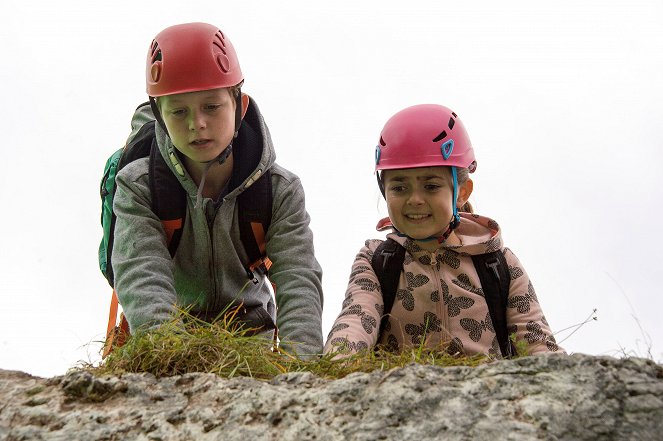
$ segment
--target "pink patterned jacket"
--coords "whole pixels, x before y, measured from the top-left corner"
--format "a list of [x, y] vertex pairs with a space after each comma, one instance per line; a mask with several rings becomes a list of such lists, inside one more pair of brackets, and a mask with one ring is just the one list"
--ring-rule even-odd
[[511, 276], [507, 313], [507, 326], [509, 335], [515, 334], [516, 341], [526, 341], [529, 354], [563, 351], [556, 343], [528, 276], [518, 259], [508, 248], [504, 249], [498, 224], [490, 218], [461, 212], [461, 224], [455, 231], [463, 245], [457, 246], [442, 245], [434, 254], [424, 250], [411, 240], [393, 233], [388, 235], [406, 248], [404, 270], [400, 277], [396, 298], [381, 341], [377, 341], [380, 321], [384, 307], [379, 282], [371, 266], [371, 259], [381, 240], [367, 240], [354, 261], [343, 307], [330, 332], [324, 349], [325, 353], [337, 351], [349, 354], [372, 347], [379, 343], [397, 351], [406, 347], [419, 346], [422, 342], [426, 348], [444, 348], [451, 353], [462, 353], [467, 355], [484, 354], [497, 358], [501, 357], [498, 343], [478, 276], [470, 256], [500, 250], [504, 253]]

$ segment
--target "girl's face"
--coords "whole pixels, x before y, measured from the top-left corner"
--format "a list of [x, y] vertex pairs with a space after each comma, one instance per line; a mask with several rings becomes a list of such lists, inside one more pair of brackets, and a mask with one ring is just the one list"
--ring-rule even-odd
[[162, 116], [171, 139], [175, 147], [187, 158], [196, 163], [203, 163], [213, 160], [226, 148], [233, 138], [235, 121], [235, 102], [227, 88], [201, 91], [171, 95], [159, 98], [159, 105]]
[[[424, 167], [419, 168], [392, 170], [385, 170], [384, 175], [385, 195], [390, 218], [394, 226], [402, 233], [414, 239], [423, 239], [442, 236], [446, 231], [453, 217], [453, 184], [450, 167]], [[459, 186], [458, 205], [464, 204], [469, 196], [467, 182]]]

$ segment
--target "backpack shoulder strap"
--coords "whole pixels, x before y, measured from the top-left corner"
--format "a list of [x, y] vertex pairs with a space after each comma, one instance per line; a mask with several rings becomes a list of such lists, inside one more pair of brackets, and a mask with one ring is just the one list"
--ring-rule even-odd
[[258, 280], [253, 273], [254, 269], [260, 268], [266, 274], [269, 269], [271, 262], [266, 255], [265, 237], [271, 223], [273, 199], [272, 190], [271, 174], [269, 170], [258, 178], [238, 196], [238, 216], [240, 235], [241, 240], [250, 262], [247, 272], [248, 277], [257, 284]]
[[516, 354], [515, 348], [512, 341], [509, 338], [507, 327], [506, 313], [510, 283], [510, 274], [506, 260], [502, 251], [499, 250], [494, 252], [472, 256], [474, 265], [479, 277], [492, 322], [494, 326], [501, 352], [503, 357], [510, 358]]
[[[175, 253], [180, 239], [186, 212], [186, 193], [176, 177], [172, 172], [159, 152], [155, 134], [155, 121], [149, 121], [143, 125], [133, 138], [122, 150], [115, 173], [119, 172], [124, 166], [140, 158], [149, 157], [149, 183], [152, 199], [152, 210], [160, 219], [166, 232], [169, 251], [172, 257]], [[110, 284], [114, 286], [114, 275], [111, 263], [111, 257], [114, 239], [114, 228], [117, 217], [112, 213], [108, 235], [106, 254], [107, 267], [105, 275]], [[113, 197], [116, 188], [114, 182], [112, 187]]]
[[[155, 137], [153, 137], [151, 143], [149, 166], [149, 183], [152, 200], [152, 210], [159, 218], [164, 228], [170, 255], [174, 257], [182, 235], [187, 206], [187, 194], [178, 179], [172, 171], [159, 151], [158, 145]], [[154, 127], [154, 121], [151, 126]]]
[[378, 336], [378, 342], [381, 338], [394, 302], [399, 281], [402, 270], [405, 257], [405, 248], [389, 237], [379, 245], [376, 249], [371, 260], [371, 265], [380, 283], [384, 306], [383, 315], [380, 324]]
[[241, 124], [238, 134], [233, 143], [234, 166], [233, 175], [231, 182], [233, 186], [240, 186], [247, 180], [248, 184], [237, 198], [238, 210], [238, 221], [241, 241], [249, 259], [249, 263], [246, 269], [247, 275], [254, 283], [258, 283], [258, 279], [254, 273], [257, 268], [266, 275], [272, 263], [266, 255], [266, 234], [271, 223], [273, 200], [272, 190], [271, 169], [264, 170], [260, 163], [263, 150], [263, 139], [261, 133], [253, 127], [260, 127], [259, 116], [255, 107], [250, 105]]

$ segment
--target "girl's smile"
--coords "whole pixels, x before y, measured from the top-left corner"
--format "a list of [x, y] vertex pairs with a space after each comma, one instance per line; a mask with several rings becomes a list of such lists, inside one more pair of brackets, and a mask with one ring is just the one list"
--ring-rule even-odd
[[411, 222], [416, 223], [421, 223], [426, 221], [430, 219], [432, 217], [428, 214], [406, 214], [406, 218]]

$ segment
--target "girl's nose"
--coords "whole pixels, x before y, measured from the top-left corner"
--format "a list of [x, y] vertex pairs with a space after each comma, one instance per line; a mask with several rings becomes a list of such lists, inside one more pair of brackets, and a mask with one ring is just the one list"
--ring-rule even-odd
[[410, 205], [419, 205], [423, 204], [424, 200], [422, 196], [419, 191], [412, 191], [409, 195], [407, 202]]

